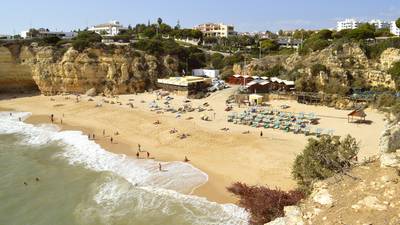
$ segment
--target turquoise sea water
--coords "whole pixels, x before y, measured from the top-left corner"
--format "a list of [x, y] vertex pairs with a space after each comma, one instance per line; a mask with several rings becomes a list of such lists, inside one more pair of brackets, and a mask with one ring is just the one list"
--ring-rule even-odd
[[233, 224], [247, 224], [247, 214], [243, 209], [231, 204], [217, 204], [195, 196], [187, 195], [191, 190], [207, 181], [207, 175], [192, 166], [179, 162], [164, 163], [163, 167], [168, 170], [162, 174], [157, 169], [158, 162], [132, 159], [125, 156], [109, 153], [77, 131], [67, 131], [59, 132], [56, 128], [49, 125], [35, 126], [18, 121], [19, 117], [24, 118], [29, 117], [29, 113], [0, 113], [0, 225], [19, 225], [23, 224], [38, 225], [50, 225], [99, 224], [164, 225], [197, 224], [202, 225]]

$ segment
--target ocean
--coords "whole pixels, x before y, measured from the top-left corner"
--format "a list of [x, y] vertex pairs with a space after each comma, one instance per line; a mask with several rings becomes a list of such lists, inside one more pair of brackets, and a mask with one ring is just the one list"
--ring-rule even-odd
[[79, 131], [59, 131], [58, 127], [49, 124], [37, 125], [28, 124], [23, 122], [31, 114], [22, 112], [0, 112], [0, 225], [72, 225], [76, 224], [99, 225], [104, 224], [119, 225], [247, 225], [248, 215], [244, 209], [232, 204], [218, 204], [197, 196], [189, 195], [195, 188], [207, 182], [208, 175], [189, 164], [181, 162], [163, 162], [163, 173], [158, 170], [158, 162], [153, 160], [140, 160], [106, 151]]

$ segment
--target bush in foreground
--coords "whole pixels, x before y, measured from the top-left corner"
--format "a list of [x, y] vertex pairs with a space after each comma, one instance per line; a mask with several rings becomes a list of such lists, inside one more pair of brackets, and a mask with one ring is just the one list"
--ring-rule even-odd
[[273, 220], [276, 218], [284, 216], [284, 206], [295, 205], [304, 197], [303, 193], [299, 191], [291, 191], [287, 192], [276, 189], [271, 189], [267, 187], [259, 186], [249, 186], [243, 183], [237, 182], [228, 187], [228, 191], [234, 194], [240, 198], [239, 205], [247, 210], [251, 215], [250, 222], [251, 224], [260, 225], [264, 224]]
[[319, 139], [309, 139], [308, 143], [302, 153], [298, 155], [293, 165], [292, 174], [301, 189], [308, 193], [311, 191], [312, 185], [315, 181], [325, 179], [339, 173], [345, 173], [351, 166], [359, 150], [359, 146], [355, 139], [349, 135], [340, 140], [339, 137], [324, 136]]

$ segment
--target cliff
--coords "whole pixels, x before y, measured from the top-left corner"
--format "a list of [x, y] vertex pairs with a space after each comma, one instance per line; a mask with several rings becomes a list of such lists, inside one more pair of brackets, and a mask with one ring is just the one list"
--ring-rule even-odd
[[[390, 88], [395, 88], [395, 84], [389, 73], [387, 72], [393, 63], [400, 60], [400, 50], [391, 48], [386, 49], [377, 60], [368, 59], [366, 55], [357, 43], [347, 43], [342, 45], [334, 44], [320, 51], [313, 52], [307, 55], [301, 55], [296, 53], [286, 56], [268, 56], [262, 59], [251, 62], [247, 67], [248, 73], [252, 75], [259, 74], [271, 68], [275, 65], [282, 65], [287, 71], [291, 72], [295, 71], [301, 74], [311, 75], [310, 69], [313, 64], [321, 64], [327, 67], [330, 72], [329, 76], [341, 79], [344, 85], [348, 83], [350, 79], [361, 78], [367, 82], [371, 86], [382, 86]], [[322, 74], [321, 80], [328, 79], [325, 74]]]
[[129, 47], [122, 47], [106, 49], [86, 49], [82, 52], [78, 52], [71, 47], [66, 47], [38, 46], [33, 45], [20, 47], [18, 51], [14, 51], [10, 46], [0, 48], [0, 61], [1, 65], [6, 65], [0, 67], [0, 89], [6, 91], [10, 89], [10, 83], [17, 88], [13, 91], [25, 89], [28, 84], [32, 88], [36, 87], [44, 94], [49, 95], [66, 92], [73, 93], [84, 93], [90, 89], [95, 89], [97, 93], [112, 94], [119, 94], [140, 92], [154, 88], [155, 82], [157, 78], [177, 74], [178, 68], [178, 63], [175, 58], [168, 56], [163, 56], [157, 57], [136, 51]]
[[[4, 47], [0, 47], [0, 93], [20, 93], [33, 92], [38, 91], [38, 87], [32, 77], [32, 73], [31, 68], [27, 65], [23, 65], [14, 57], [9, 48]], [[19, 49], [14, 49], [17, 51]]]

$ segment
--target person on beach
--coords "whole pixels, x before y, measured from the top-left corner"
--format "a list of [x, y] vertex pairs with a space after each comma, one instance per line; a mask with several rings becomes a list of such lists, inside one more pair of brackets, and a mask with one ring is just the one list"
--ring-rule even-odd
[[91, 137], [90, 134], [88, 134], [88, 138], [90, 141]]
[[105, 130], [104, 128], [102, 134], [103, 132], [103, 136], [105, 136]]
[[12, 113], [10, 113], [10, 118], [12, 115]]
[[141, 152], [141, 146], [142, 145], [138, 144], [138, 151]]
[[190, 160], [185, 156], [184, 162], [189, 162]]
[[140, 154], [139, 153], [138, 151], [136, 154], [137, 159], [139, 159]]
[[21, 122], [21, 117], [19, 117], [19, 121]]
[[95, 140], [95, 134], [93, 134], [92, 137], [93, 140]]
[[147, 158], [151, 157], [150, 156], [150, 154], [147, 150]]
[[51, 114], [51, 122], [54, 123], [54, 116], [55, 115]]
[[113, 143], [113, 137], [111, 137], [110, 140], [111, 143]]
[[263, 132], [261, 130], [260, 135], [260, 137], [263, 137]]
[[60, 122], [61, 126], [63, 124], [63, 120], [61, 118]]
[[159, 165], [159, 171], [162, 171], [162, 167], [160, 162]]

